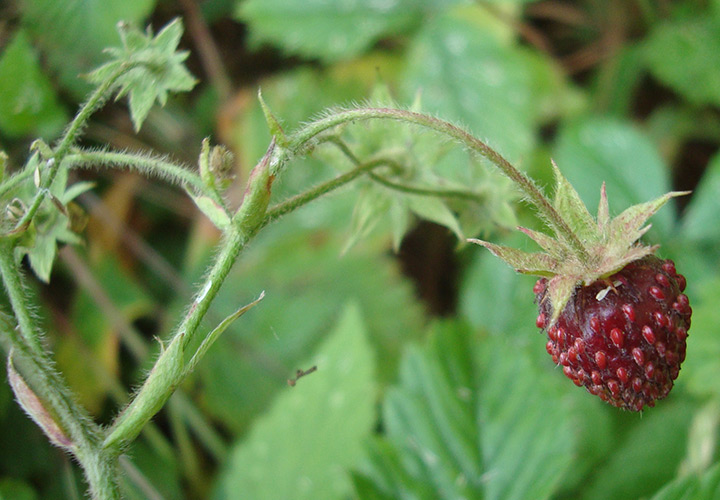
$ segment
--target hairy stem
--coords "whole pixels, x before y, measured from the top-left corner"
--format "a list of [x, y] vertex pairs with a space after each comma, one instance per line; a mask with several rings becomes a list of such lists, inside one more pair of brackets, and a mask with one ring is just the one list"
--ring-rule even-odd
[[435, 131], [454, 139], [491, 162], [505, 175], [512, 180], [530, 202], [553, 228], [556, 232], [567, 240], [579, 257], [586, 259], [588, 254], [584, 246], [566, 222], [531, 179], [517, 169], [501, 155], [489, 146], [466, 131], [448, 122], [426, 115], [410, 111], [388, 108], [359, 108], [339, 112], [311, 123], [288, 138], [288, 149], [292, 151], [302, 151], [305, 146], [325, 131], [344, 123], [374, 119], [391, 119], [421, 126]]
[[261, 228], [266, 226], [272, 222], [322, 196], [349, 183], [363, 174], [381, 166], [388, 166], [394, 162], [386, 159], [376, 159], [359, 165], [354, 169], [316, 186], [303, 193], [299, 194], [280, 203], [269, 209], [261, 225]]
[[29, 208], [15, 226], [16, 232], [28, 226], [45, 198], [47, 191], [52, 184], [63, 161], [73, 145], [78, 139], [90, 116], [101, 107], [110, 96], [118, 78], [132, 68], [132, 64], [123, 64], [114, 72], [99, 86], [93, 92], [81, 107], [71, 123], [65, 131], [51, 158], [46, 159], [46, 168], [41, 171], [41, 178], [39, 188]]
[[[16, 330], [5, 314], [0, 314], [0, 343], [7, 352], [12, 354], [11, 364], [19, 373], [22, 378], [25, 394], [16, 394], [17, 398], [37, 397], [42, 407], [23, 407], [37, 423], [50, 420], [55, 423], [54, 434], [48, 434], [52, 442], [74, 455], [82, 466], [93, 499], [112, 500], [120, 498], [114, 470], [116, 464], [114, 458], [103, 454], [99, 448], [101, 432], [84, 409], [75, 402], [70, 390], [62, 379], [61, 375], [52, 368], [52, 362], [44, 351], [38, 352], [29, 346], [17, 332], [21, 327]], [[49, 426], [40, 426], [48, 433]]]
[[203, 192], [207, 191], [200, 177], [189, 169], [171, 162], [166, 158], [123, 152], [101, 151], [78, 151], [70, 154], [66, 157], [66, 164], [71, 168], [91, 168], [101, 166], [120, 168], [136, 171], [149, 176], [158, 177], [169, 181], [177, 185], [187, 185], [191, 187], [197, 192]]

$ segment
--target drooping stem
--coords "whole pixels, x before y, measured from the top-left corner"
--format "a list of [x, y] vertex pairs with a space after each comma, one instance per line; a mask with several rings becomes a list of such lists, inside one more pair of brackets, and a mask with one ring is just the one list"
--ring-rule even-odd
[[579, 257], [586, 259], [588, 254], [583, 244], [567, 223], [531, 179], [515, 167], [495, 150], [463, 129], [445, 121], [421, 113], [391, 108], [359, 108], [339, 112], [308, 124], [288, 138], [288, 149], [292, 151], [302, 151], [305, 145], [314, 140], [317, 136], [330, 129], [344, 123], [374, 119], [391, 119], [421, 126], [435, 131], [452, 138], [488, 160], [516, 184], [525, 196], [557, 233], [568, 241]]

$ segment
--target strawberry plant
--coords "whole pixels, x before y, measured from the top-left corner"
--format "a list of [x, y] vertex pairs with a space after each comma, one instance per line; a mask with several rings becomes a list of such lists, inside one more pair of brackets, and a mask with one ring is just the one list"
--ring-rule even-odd
[[675, 4], [518, 1], [473, 3], [442, 0], [381, 2], [258, 0], [166, 3], [143, 0], [63, 3], [35, 0], [2, 7], [9, 20], [0, 31], [0, 336], [7, 382], [0, 385], [0, 498], [458, 498], [713, 499], [720, 483], [716, 446], [720, 419], [717, 324], [718, 164], [718, 71], [713, 64], [720, 13], [715, 3], [686, 0]]

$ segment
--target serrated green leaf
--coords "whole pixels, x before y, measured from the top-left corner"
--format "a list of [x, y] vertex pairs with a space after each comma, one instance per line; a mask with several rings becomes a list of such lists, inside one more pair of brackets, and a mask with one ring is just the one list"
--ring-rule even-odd
[[554, 161], [552, 161], [553, 170], [555, 178], [556, 185], [553, 202], [554, 207], [560, 215], [567, 223], [580, 239], [592, 241], [599, 239], [599, 234], [597, 229], [596, 222], [587, 209], [577, 192], [564, 176]]
[[312, 358], [303, 363], [303, 367], [317, 366], [317, 372], [303, 378], [292, 388], [288, 387], [276, 400], [273, 406], [255, 425], [246, 438], [234, 449], [215, 492], [214, 498], [226, 500], [238, 498], [293, 499], [341, 498], [348, 495], [351, 489], [349, 470], [361, 456], [361, 443], [370, 434], [374, 421], [375, 388], [374, 379], [374, 361], [359, 308], [355, 305], [345, 307], [336, 327]]
[[154, 7], [155, 0], [71, 0], [59, 2], [52, 0], [34, 0], [18, 4], [22, 14], [23, 24], [31, 35], [34, 43], [38, 45], [47, 56], [49, 63], [54, 71], [59, 74], [63, 86], [68, 89], [78, 98], [82, 98], [89, 90], [89, 85], [77, 76], [86, 73], [106, 59], [102, 51], [107, 47], [117, 45], [119, 40], [116, 28], [118, 22], [122, 21], [132, 24], [141, 24]]
[[168, 92], [179, 92], [191, 90], [197, 82], [183, 64], [189, 53], [182, 51], [176, 51], [182, 31], [182, 21], [176, 19], [163, 28], [154, 38], [150, 30], [144, 35], [135, 28], [124, 25], [120, 27], [123, 45], [122, 50], [118, 49], [108, 52], [116, 58], [102, 66], [88, 75], [88, 81], [100, 85], [109, 75], [125, 64], [132, 66], [130, 70], [121, 75], [116, 82], [117, 99], [129, 93], [130, 110], [134, 128], [138, 131], [155, 101], [162, 105], [166, 104]]
[[238, 3], [236, 15], [250, 25], [250, 42], [255, 48], [264, 43], [277, 44], [284, 52], [327, 61], [335, 61], [358, 55], [369, 48], [376, 41], [386, 35], [397, 36], [416, 24], [422, 17], [453, 3], [453, 0], [432, 1], [400, 0], [392, 3], [354, 2], [337, 2], [333, 0], [307, 0], [301, 3], [284, 0], [249, 0]]
[[20, 29], [6, 46], [0, 57], [0, 131], [9, 136], [20, 136], [34, 134], [50, 139], [59, 133], [67, 120], [67, 114], [60, 104], [48, 78], [44, 75], [40, 67], [37, 54], [30, 44], [26, 32]]
[[[465, 498], [508, 499], [546, 499], [555, 491], [570, 462], [574, 438], [570, 433], [561, 440], [546, 422], [553, 421], [564, 427], [570, 424], [567, 408], [557, 400], [558, 390], [544, 372], [539, 371], [524, 348], [501, 337], [482, 338], [479, 343], [463, 325], [449, 322], [436, 326], [425, 347], [410, 350], [404, 359], [399, 385], [389, 391], [383, 406], [385, 439], [378, 441], [381, 452], [373, 451], [359, 473], [384, 495], [392, 498], [449, 499]], [[514, 356], [506, 356], [511, 345]]]
[[[582, 500], [631, 499], [646, 498], [667, 482], [668, 478], [675, 477], [677, 469], [686, 451], [688, 430], [692, 417], [687, 400], [683, 402], [676, 391], [655, 408], [639, 416], [627, 416], [623, 423], [629, 428], [623, 439], [619, 440], [612, 454], [596, 467], [583, 489]], [[662, 439], [657, 438], [662, 435]]]
[[477, 136], [487, 140], [488, 144], [514, 163], [528, 155], [535, 142], [533, 130], [536, 117], [533, 107], [534, 76], [523, 51], [513, 44], [507, 25], [478, 6], [463, 6], [444, 15], [435, 17], [425, 24], [411, 44], [404, 86], [405, 96], [409, 101], [420, 90], [427, 111], [440, 114], [444, 118], [461, 122]]

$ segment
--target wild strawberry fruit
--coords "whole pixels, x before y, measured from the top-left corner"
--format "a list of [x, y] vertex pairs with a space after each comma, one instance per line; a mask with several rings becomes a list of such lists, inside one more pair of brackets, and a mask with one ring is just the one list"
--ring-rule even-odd
[[556, 237], [524, 228], [518, 228], [537, 242], [545, 252], [530, 253], [477, 240], [469, 240], [484, 246], [520, 272], [542, 276], [533, 287], [539, 309], [536, 325], [548, 333], [546, 348], [553, 360], [574, 383], [616, 407], [638, 411], [667, 396], [671, 389], [686, 355], [686, 341], [692, 313], [688, 297], [684, 294], [686, 279], [676, 271], [673, 261], [660, 259], [654, 255], [656, 248], [642, 245], [637, 241], [650, 227], [644, 223], [671, 198], [687, 193], [671, 192], [655, 200], [630, 207], [614, 219], [610, 219], [606, 189], [602, 186], [597, 218], [591, 216], [575, 191], [553, 162], [557, 184], [553, 202], [542, 209], [553, 216], [547, 222], [555, 231]]
[[552, 306], [547, 297], [547, 279], [543, 278], [538, 281], [535, 288], [540, 313], [536, 324], [547, 331], [548, 339], [546, 347], [554, 362], [563, 367], [563, 373], [579, 386], [585, 386], [588, 391], [615, 406], [640, 412], [645, 405], [654, 406], [656, 400], [667, 396], [685, 358], [687, 332], [690, 325], [691, 310], [687, 296], [682, 293], [685, 287], [685, 277], [676, 273], [674, 263], [669, 260], [663, 261], [652, 255], [632, 262], [616, 273], [585, 286], [578, 287], [554, 324], [548, 327], [546, 319], [553, 316]]

